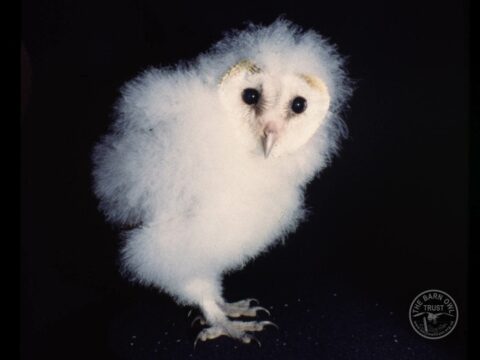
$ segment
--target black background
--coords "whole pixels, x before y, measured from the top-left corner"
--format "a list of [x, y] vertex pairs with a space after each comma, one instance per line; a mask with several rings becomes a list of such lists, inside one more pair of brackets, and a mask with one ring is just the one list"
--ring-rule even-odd
[[[22, 0], [22, 42], [27, 54], [22, 74], [31, 73], [28, 101], [22, 116], [22, 243], [22, 312], [21, 351], [24, 359], [66, 359], [87, 358], [136, 359], [230, 358], [307, 359], [461, 359], [466, 357], [468, 204], [468, 98], [467, 5], [461, 1], [411, 2], [318, 1], [227, 2], [220, 4], [148, 1], [96, 1]], [[91, 191], [90, 158], [92, 147], [111, 121], [111, 109], [121, 85], [150, 65], [165, 65], [192, 58], [221, 38], [222, 32], [250, 21], [268, 24], [281, 14], [306, 28], [312, 28], [331, 39], [348, 58], [348, 70], [357, 87], [345, 116], [350, 132], [339, 157], [308, 187], [307, 202], [313, 214], [287, 241], [225, 279], [225, 294], [229, 301], [254, 296], [270, 309], [281, 330], [269, 329], [257, 335], [263, 346], [244, 345], [225, 338], [200, 344], [194, 352], [192, 343], [199, 328], [190, 328], [187, 308], [179, 307], [164, 294], [126, 282], [117, 272], [118, 233], [104, 222]], [[408, 319], [409, 302], [419, 293], [433, 287], [450, 293], [459, 305], [460, 318], [456, 330], [446, 338], [434, 341], [421, 338], [411, 328]]]

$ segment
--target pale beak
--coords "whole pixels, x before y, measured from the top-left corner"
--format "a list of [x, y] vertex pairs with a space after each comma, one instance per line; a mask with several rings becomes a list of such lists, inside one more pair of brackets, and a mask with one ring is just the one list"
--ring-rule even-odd
[[263, 139], [263, 146], [265, 158], [269, 158], [268, 157], [274, 145], [277, 140], [278, 136], [276, 132], [267, 130], [264, 134], [265, 135]]

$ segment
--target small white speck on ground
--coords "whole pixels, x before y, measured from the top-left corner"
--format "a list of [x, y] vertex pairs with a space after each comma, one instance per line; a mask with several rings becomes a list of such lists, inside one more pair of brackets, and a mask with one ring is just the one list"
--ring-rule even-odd
[[398, 343], [398, 339], [394, 339], [394, 342], [397, 343]]
[[286, 342], [283, 342], [282, 345], [285, 346], [287, 345]]
[[383, 334], [379, 334], [379, 337], [383, 337]]
[[271, 307], [270, 305], [270, 309], [274, 309], [274, 308], [273, 304]]
[[130, 342], [130, 346], [134, 346], [134, 343], [132, 342]]
[[336, 297], [337, 295], [337, 293], [333, 293], [333, 296]]
[[298, 297], [297, 302], [301, 302], [301, 299], [299, 298]]
[[288, 307], [288, 304], [284, 304], [284, 307]]
[[375, 303], [375, 306], [378, 307], [380, 305], [377, 303]]
[[392, 315], [395, 313], [392, 311], [390, 311], [389, 314]]
[[157, 341], [157, 344], [160, 344], [161, 342], [162, 341]]
[[306, 311], [308, 314], [310, 311], [310, 309], [308, 307]]
[[395, 334], [393, 334], [393, 337], [396, 338], [398, 336]]
[[407, 347], [407, 350], [411, 351], [412, 350], [411, 347]]
[[132, 339], [136, 339], [136, 335], [132, 335]]
[[239, 347], [235, 346], [234, 345], [234, 349], [237, 349]]
[[315, 345], [318, 346], [318, 342], [316, 340]]
[[181, 341], [181, 339], [177, 339], [176, 342], [176, 343], [180, 343]]
[[167, 335], [168, 335], [168, 331], [165, 331], [164, 334]]

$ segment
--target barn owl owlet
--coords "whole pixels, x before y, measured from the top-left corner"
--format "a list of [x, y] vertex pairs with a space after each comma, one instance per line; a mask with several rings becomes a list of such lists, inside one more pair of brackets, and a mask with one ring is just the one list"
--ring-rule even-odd
[[202, 341], [224, 335], [249, 343], [253, 338], [251, 333], [273, 323], [266, 321], [239, 321], [233, 319], [241, 316], [254, 317], [262, 308], [249, 299], [228, 303], [222, 296], [222, 278], [225, 273], [237, 269], [295, 229], [303, 217], [303, 193], [305, 186], [330, 160], [344, 131], [339, 112], [350, 92], [342, 60], [332, 45], [313, 31], [304, 31], [286, 20], [281, 19], [266, 27], [250, 25], [244, 30], [229, 33], [208, 51], [189, 63], [172, 68], [154, 68], [146, 71], [123, 87], [110, 132], [95, 147], [93, 157], [94, 190], [100, 201], [100, 207], [110, 222], [135, 226], [125, 231], [121, 257], [123, 269], [130, 278], [146, 285], [152, 285], [172, 296], [177, 303], [199, 307], [204, 317], [202, 321], [206, 326], [196, 338]]

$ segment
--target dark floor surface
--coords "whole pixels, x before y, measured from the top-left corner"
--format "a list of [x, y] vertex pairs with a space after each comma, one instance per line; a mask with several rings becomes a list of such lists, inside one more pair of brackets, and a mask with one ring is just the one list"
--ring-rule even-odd
[[[194, 350], [193, 342], [201, 326], [190, 327], [190, 323], [196, 314], [195, 310], [187, 319], [189, 309], [177, 306], [165, 296], [146, 290], [136, 288], [125, 294], [113, 294], [98, 301], [93, 301], [50, 325], [40, 337], [36, 338], [30, 351], [36, 355], [31, 358], [68, 359], [100, 358], [113, 359], [342, 359], [394, 360], [407, 359], [431, 360], [440, 359], [450, 360], [465, 359], [466, 352], [464, 319], [460, 319], [456, 329], [446, 338], [439, 340], [427, 340], [416, 334], [410, 326], [408, 319], [408, 301], [402, 303], [393, 294], [385, 293], [378, 294], [356, 290], [340, 282], [312, 283], [313, 288], [294, 286], [290, 283], [284, 284], [281, 278], [272, 274], [260, 277], [265, 283], [242, 287], [246, 295], [257, 297], [271, 311], [271, 316], [259, 316], [263, 319], [267, 318], [279, 325], [280, 330], [270, 327], [257, 334], [261, 347], [254, 343], [246, 345], [224, 337], [204, 343], [199, 342]], [[230, 285], [235, 285], [235, 281], [230, 281]]]

